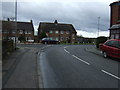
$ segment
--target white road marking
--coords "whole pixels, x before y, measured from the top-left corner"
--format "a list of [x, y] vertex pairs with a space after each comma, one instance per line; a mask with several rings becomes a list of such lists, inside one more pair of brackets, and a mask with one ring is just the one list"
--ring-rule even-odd
[[120, 78], [104, 70], [100, 70], [106, 74], [111, 76], [119, 80], [120, 80]]
[[70, 52], [68, 52], [65, 48], [64, 51], [70, 54]]
[[63, 48], [65, 48], [65, 49], [69, 46], [67, 46]]
[[71, 55], [80, 61], [84, 62], [85, 64], [89, 65], [91, 64], [81, 59], [74, 55]]

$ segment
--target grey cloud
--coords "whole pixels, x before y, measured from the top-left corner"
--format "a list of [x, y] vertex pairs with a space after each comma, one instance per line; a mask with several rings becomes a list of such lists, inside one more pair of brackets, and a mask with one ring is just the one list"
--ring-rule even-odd
[[[103, 31], [108, 30], [109, 26], [109, 4], [107, 4], [100, 2], [99, 3], [95, 2], [79, 2], [69, 3], [55, 2], [37, 3], [36, 4], [30, 3], [20, 3], [19, 1], [18, 6], [18, 20], [20, 20], [24, 21], [24, 20], [28, 21], [32, 19], [33, 20], [35, 25], [38, 25], [40, 21], [50, 22], [54, 22], [55, 18], [56, 19], [61, 23], [69, 23], [74, 25], [76, 30], [84, 30], [88, 32], [96, 32], [96, 31], [98, 27], [98, 19], [99, 15], [101, 17], [100, 21], [100, 25], [101, 31]], [[3, 8], [4, 15], [7, 15], [4, 13], [10, 14], [10, 10], [8, 11], [7, 7], [10, 5], [7, 5], [6, 8]], [[11, 8], [11, 13], [13, 13], [12, 9]]]

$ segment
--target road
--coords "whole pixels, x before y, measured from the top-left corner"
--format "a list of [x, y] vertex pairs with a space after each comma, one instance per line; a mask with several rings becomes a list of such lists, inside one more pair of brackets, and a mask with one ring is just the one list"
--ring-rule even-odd
[[91, 53], [87, 51], [86, 52], [86, 48], [94, 47], [91, 45], [46, 45], [48, 46], [44, 46], [41, 50], [41, 52], [39, 52], [40, 66], [42, 74], [44, 88], [118, 88], [120, 85], [120, 76], [118, 72], [120, 64], [118, 61], [110, 58], [103, 58], [102, 56]]

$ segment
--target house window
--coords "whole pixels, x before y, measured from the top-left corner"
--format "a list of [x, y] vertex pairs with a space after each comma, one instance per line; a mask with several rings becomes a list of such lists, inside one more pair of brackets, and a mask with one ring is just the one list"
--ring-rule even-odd
[[19, 34], [23, 34], [23, 30], [21, 30], [20, 29]]
[[117, 33], [119, 33], [119, 30], [117, 30]]
[[25, 31], [25, 34], [27, 34], [27, 31]]
[[115, 37], [115, 39], [119, 39], [120, 35], [119, 37], [119, 34], [116, 34]]
[[32, 38], [30, 37], [28, 37], [28, 40], [32, 40]]
[[64, 34], [64, 31], [61, 31], [61, 34]]
[[51, 31], [50, 29], [49, 33], [53, 33], [52, 29]]
[[26, 42], [28, 39], [28, 37], [26, 37]]
[[11, 32], [14, 34], [15, 34], [15, 31]]
[[55, 31], [56, 34], [58, 34], [58, 31]]
[[66, 40], [69, 40], [68, 36], [67, 38], [66, 36]]
[[52, 36], [51, 38], [50, 36], [50, 40], [53, 40]]
[[56, 37], [57, 42], [58, 41], [58, 37]]
[[74, 34], [72, 34], [72, 37], [74, 37]]
[[66, 31], [66, 34], [69, 34], [69, 31]]
[[63, 39], [65, 38], [61, 37], [61, 41], [63, 41]]
[[114, 35], [116, 32], [116, 30], [114, 30]]

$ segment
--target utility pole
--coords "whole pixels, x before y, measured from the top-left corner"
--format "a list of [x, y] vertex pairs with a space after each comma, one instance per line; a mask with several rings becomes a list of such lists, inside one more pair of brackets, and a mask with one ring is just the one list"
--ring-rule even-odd
[[99, 27], [100, 21], [100, 17], [98, 17], [98, 38], [99, 36]]
[[15, 36], [15, 51], [16, 49], [16, 43], [17, 31], [17, 0], [15, 2], [15, 33], [16, 31]]

